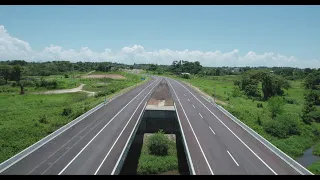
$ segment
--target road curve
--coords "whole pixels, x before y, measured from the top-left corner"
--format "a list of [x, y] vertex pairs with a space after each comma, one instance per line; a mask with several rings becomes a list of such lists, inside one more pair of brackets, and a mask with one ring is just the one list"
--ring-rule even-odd
[[38, 149], [25, 157], [0, 173], [2, 175], [12, 174], [19, 175], [25, 175], [29, 174], [33, 175], [63, 175], [67, 174], [78, 175], [111, 174], [115, 168], [121, 153], [129, 137], [144, 109], [148, 98], [161, 79], [153, 76], [150, 81], [145, 83], [122, 95], [107, 104], [91, 114]]
[[193, 167], [195, 174], [206, 175], [266, 175], [296, 175], [300, 174], [243, 129], [235, 123], [215, 106], [202, 98], [198, 92], [188, 86], [170, 78], [166, 78], [173, 98], [175, 103], [178, 119], [180, 121], [188, 146]]

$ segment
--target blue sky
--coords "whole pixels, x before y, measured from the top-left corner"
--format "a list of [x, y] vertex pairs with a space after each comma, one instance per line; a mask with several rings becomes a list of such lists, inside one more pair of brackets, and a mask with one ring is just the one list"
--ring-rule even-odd
[[[280, 66], [308, 66], [320, 68], [320, 22], [320, 6], [0, 6], [0, 25], [4, 26], [0, 37], [0, 60], [6, 60], [6, 58], [24, 58], [28, 60], [43, 60], [64, 59], [74, 61], [80, 60], [87, 61], [118, 61], [128, 63], [138, 63], [145, 62], [170, 64], [172, 60], [181, 58], [192, 61], [199, 60], [203, 65], [213, 66], [228, 65], [232, 66], [257, 65]], [[9, 41], [20, 40], [15, 44]]]

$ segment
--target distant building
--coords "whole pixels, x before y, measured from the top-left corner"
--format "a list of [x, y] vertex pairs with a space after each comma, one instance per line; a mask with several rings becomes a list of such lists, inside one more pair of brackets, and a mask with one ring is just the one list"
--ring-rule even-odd
[[239, 72], [240, 70], [240, 68], [234, 68], [233, 67], [232, 72]]

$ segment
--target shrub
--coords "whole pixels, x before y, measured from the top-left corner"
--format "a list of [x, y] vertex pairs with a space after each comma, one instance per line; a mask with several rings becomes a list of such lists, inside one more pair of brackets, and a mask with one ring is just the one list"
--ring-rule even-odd
[[65, 108], [64, 108], [62, 113], [60, 114], [63, 116], [68, 116], [72, 113], [72, 109], [69, 107]]
[[184, 74], [183, 73], [182, 78], [189, 79], [191, 78], [189, 74]]
[[67, 74], [64, 75], [65, 78], [69, 78], [69, 75]]
[[40, 116], [39, 122], [45, 124], [47, 124], [49, 122], [47, 116], [45, 115], [41, 115], [43, 116]]
[[266, 123], [264, 128], [266, 132], [275, 137], [282, 138], [286, 138], [292, 135], [299, 135], [301, 131], [300, 125], [299, 122], [299, 117], [297, 117], [291, 114], [285, 114], [278, 116], [276, 119], [269, 121]]
[[320, 111], [313, 111], [307, 114], [310, 116], [308, 116], [312, 121], [316, 122], [320, 122]]
[[48, 89], [56, 89], [58, 86], [58, 84], [56, 80], [51, 81], [47, 81], [43, 79], [41, 79], [40, 86], [40, 87], [44, 87]]
[[260, 116], [258, 116], [257, 119], [257, 124], [261, 126], [262, 124], [262, 122]]
[[319, 156], [320, 154], [320, 144], [317, 144], [313, 149], [313, 153], [312, 151], [313, 155], [315, 155]]
[[234, 97], [238, 97], [241, 96], [241, 92], [239, 87], [238, 86], [234, 86], [232, 93], [233, 98]]
[[14, 87], [16, 87], [18, 85], [17, 82], [13, 81], [15, 82], [11, 82], [11, 86]]
[[6, 81], [2, 79], [0, 79], [0, 86], [7, 84], [6, 83]]
[[168, 137], [165, 136], [163, 131], [161, 129], [160, 131], [154, 134], [149, 137], [148, 144], [147, 144], [150, 154], [158, 156], [164, 156], [168, 154], [169, 142], [169, 141]]
[[289, 98], [285, 98], [286, 103], [291, 104], [297, 104], [297, 101], [294, 99]]
[[284, 99], [278, 96], [273, 96], [275, 97], [271, 97], [268, 101], [268, 107], [271, 113], [272, 117], [273, 118], [274, 118], [278, 115], [282, 113], [283, 109], [283, 106], [285, 102], [282, 100]]
[[263, 108], [263, 104], [261, 103], [257, 103], [257, 108]]
[[36, 86], [36, 82], [32, 80], [21, 80], [20, 83], [25, 87], [35, 87]]

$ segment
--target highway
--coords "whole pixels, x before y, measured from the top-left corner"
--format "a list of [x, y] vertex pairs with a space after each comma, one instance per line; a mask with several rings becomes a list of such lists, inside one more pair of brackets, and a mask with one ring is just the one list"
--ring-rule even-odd
[[169, 78], [165, 78], [168, 83], [172, 97], [175, 103], [178, 119], [180, 121], [182, 130], [185, 137], [189, 154], [192, 164], [192, 170], [195, 174], [204, 175], [298, 175], [299, 173], [281, 159], [230, 119], [215, 106], [204, 99], [197, 91], [182, 83]]
[[[137, 124], [153, 91], [163, 78], [159, 77], [153, 76], [151, 80], [141, 85], [118, 97], [86, 117], [39, 148], [5, 169], [0, 171], [1, 175], [11, 174], [22, 175], [103, 175], [114, 174], [117, 166], [122, 155]], [[197, 91], [186, 85], [178, 81], [165, 77], [175, 105], [178, 119], [180, 123], [187, 147], [187, 156], [191, 162], [191, 169], [193, 174], [200, 175], [279, 175], [298, 175], [299, 173], [229, 118], [214, 105], [205, 100]]]
[[162, 78], [152, 77], [151, 80], [118, 97], [91, 114], [41, 147], [4, 170], [0, 174], [4, 175], [8, 174], [23, 175], [90, 175], [113, 174], [121, 156], [129, 138], [132, 134], [133, 130], [141, 116], [149, 97]]

